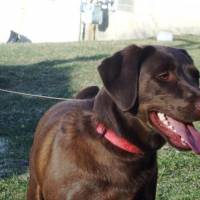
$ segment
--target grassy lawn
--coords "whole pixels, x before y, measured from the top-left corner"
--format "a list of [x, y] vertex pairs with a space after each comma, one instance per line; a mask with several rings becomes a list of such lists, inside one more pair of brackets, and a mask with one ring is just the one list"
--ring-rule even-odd
[[[101, 84], [95, 67], [106, 57], [129, 44], [133, 43], [140, 44], [161, 44], [152, 39], [151, 40], [104, 42], [62, 43], [58, 44], [6, 44], [0, 45], [0, 88], [4, 88], [12, 90], [37, 94], [60, 97], [70, 98], [79, 90], [89, 85]], [[25, 199], [28, 175], [27, 176], [28, 162], [28, 156], [33, 137], [34, 130], [39, 119], [46, 110], [58, 101], [35, 98], [14, 95], [0, 92], [0, 200], [21, 200]], [[200, 158], [192, 153], [181, 153], [168, 146], [166, 146], [159, 151], [159, 179], [157, 191], [157, 200], [200, 200]], [[189, 36], [177, 37], [174, 42], [162, 44], [187, 49], [192, 56], [195, 62], [197, 67], [200, 67], [200, 37]]]

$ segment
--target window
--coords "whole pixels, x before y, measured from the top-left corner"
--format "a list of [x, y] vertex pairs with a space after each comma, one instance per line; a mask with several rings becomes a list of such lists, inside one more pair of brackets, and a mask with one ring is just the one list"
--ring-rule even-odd
[[134, 10], [134, 0], [118, 0], [117, 7], [118, 10], [120, 11], [124, 11], [133, 12]]

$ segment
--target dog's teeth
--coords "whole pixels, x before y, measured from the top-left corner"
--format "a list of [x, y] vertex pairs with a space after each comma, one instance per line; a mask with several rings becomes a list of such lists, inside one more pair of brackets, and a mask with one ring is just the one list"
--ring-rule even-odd
[[172, 130], [176, 133], [178, 132], [176, 130], [173, 126]]
[[164, 120], [163, 123], [168, 126], [168, 121], [166, 120]]
[[186, 141], [181, 137], [181, 140], [182, 144], [187, 145]]
[[168, 126], [168, 127], [173, 130], [173, 126], [171, 125]]
[[165, 120], [165, 117], [164, 113], [160, 113], [159, 111], [158, 116], [161, 120]]
[[159, 119], [163, 122], [162, 123], [172, 130], [175, 130], [173, 126], [169, 124], [171, 123], [167, 120], [167, 116], [163, 113], [160, 113], [159, 111], [158, 115]]
[[158, 116], [164, 116], [164, 113], [158, 112]]

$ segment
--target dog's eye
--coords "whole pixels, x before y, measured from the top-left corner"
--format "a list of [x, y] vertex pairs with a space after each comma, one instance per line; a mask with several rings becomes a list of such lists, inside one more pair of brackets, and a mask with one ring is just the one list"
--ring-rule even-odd
[[166, 81], [170, 80], [170, 73], [168, 72], [164, 72], [160, 74], [156, 77], [160, 80]]

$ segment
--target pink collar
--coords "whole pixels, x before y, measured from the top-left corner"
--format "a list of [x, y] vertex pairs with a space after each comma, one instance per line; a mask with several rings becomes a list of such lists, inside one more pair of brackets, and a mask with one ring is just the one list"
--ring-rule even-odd
[[130, 153], [135, 154], [141, 154], [143, 153], [141, 149], [135, 145], [129, 142], [125, 139], [119, 136], [113, 131], [111, 129], [107, 129], [103, 124], [99, 123], [96, 128], [97, 133], [99, 133], [101, 135], [114, 145]]

